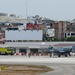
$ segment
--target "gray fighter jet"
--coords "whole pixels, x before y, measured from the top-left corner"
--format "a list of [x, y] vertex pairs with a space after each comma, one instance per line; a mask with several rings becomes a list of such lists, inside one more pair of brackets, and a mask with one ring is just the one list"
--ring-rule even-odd
[[52, 52], [57, 54], [59, 58], [62, 54], [63, 55], [66, 57], [69, 55], [70, 57], [70, 52], [72, 52], [72, 47], [65, 47], [59, 48], [52, 46], [48, 48], [47, 47], [47, 51], [46, 49], [45, 52], [52, 53]]

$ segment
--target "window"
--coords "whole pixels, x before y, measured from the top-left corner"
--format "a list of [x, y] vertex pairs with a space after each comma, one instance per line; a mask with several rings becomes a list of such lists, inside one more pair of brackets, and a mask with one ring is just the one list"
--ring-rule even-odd
[[75, 33], [71, 33], [71, 36], [75, 36]]
[[69, 36], [70, 36], [70, 33], [66, 34]]
[[70, 28], [67, 28], [67, 30], [70, 30]]

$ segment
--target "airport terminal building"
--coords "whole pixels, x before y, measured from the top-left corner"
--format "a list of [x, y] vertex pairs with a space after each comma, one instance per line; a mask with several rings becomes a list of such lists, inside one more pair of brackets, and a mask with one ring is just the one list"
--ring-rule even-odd
[[[16, 53], [20, 53], [21, 52], [22, 53], [23, 52], [23, 53], [29, 53], [29, 52], [37, 53], [41, 51], [40, 49], [42, 49], [42, 47], [40, 45], [36, 45], [37, 44], [33, 45], [33, 43], [32, 44], [27, 44], [27, 43], [25, 43], [25, 41], [34, 41], [35, 42], [35, 41], [39, 41], [40, 42], [42, 41], [42, 30], [19, 30], [17, 28], [14, 30], [11, 29], [11, 30], [5, 30], [5, 40], [6, 40], [5, 44], [9, 44], [10, 43], [12, 47], [16, 47]], [[13, 46], [13, 44], [16, 44]], [[20, 45], [19, 47], [18, 45]], [[17, 45], [18, 44], [18, 45]], [[17, 46], [16, 45], [17, 45]]]

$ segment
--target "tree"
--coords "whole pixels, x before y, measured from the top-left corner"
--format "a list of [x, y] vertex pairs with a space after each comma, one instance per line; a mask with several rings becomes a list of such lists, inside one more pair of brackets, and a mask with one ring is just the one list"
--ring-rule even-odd
[[75, 41], [75, 37], [69, 37], [65, 40], [68, 41]]

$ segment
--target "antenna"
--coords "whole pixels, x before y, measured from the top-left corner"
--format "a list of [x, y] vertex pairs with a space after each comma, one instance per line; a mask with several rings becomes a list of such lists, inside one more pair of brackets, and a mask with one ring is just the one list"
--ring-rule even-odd
[[28, 16], [28, 5], [27, 0], [26, 1], [26, 19]]

